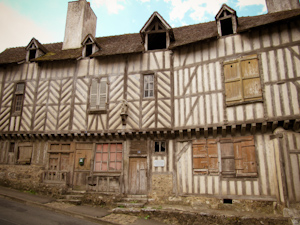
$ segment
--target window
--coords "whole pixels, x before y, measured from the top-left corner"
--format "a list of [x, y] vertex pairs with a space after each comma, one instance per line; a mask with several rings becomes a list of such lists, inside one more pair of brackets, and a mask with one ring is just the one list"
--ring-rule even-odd
[[220, 21], [221, 25], [222, 36], [233, 34], [232, 19], [230, 18], [226, 18], [228, 19], [224, 19]]
[[29, 61], [36, 58], [36, 54], [37, 50], [35, 49], [30, 49], [29, 52]]
[[223, 138], [219, 140], [213, 139], [197, 140], [193, 142], [193, 170], [194, 174], [206, 174], [217, 175], [221, 173], [223, 177], [257, 177], [257, 165], [256, 160], [254, 139], [253, 136], [245, 136], [247, 137], [227, 138]]
[[166, 142], [162, 141], [155, 141], [155, 153], [165, 153], [166, 151]]
[[193, 144], [193, 169], [195, 174], [211, 174], [218, 173], [218, 149], [216, 140], [212, 139], [206, 139], [208, 140], [195, 141]]
[[87, 40], [85, 42], [85, 57], [87, 57], [91, 55], [92, 55], [93, 51], [93, 43], [91, 39], [92, 38], [87, 38]]
[[255, 152], [255, 146], [253, 136], [247, 137], [242, 137], [231, 139], [221, 139], [221, 153], [222, 163], [221, 161], [222, 167], [222, 175], [226, 177], [237, 177], [246, 176], [253, 177], [257, 176], [257, 168]]
[[161, 32], [163, 33], [149, 33], [148, 36], [148, 50], [165, 49], [166, 47], [166, 32]]
[[15, 147], [15, 143], [13, 142], [10, 143], [9, 152], [12, 152], [13, 154]]
[[144, 97], [146, 98], [150, 97], [154, 97], [154, 75], [152, 74], [150, 75], [144, 75]]
[[18, 164], [29, 164], [31, 163], [31, 159], [32, 151], [33, 148], [31, 144], [22, 144], [21, 146], [21, 143], [18, 147], [18, 149], [17, 160]]
[[257, 55], [250, 55], [252, 56], [243, 57], [239, 59], [232, 61], [224, 63], [225, 90], [226, 94], [226, 101], [227, 105], [239, 104], [240, 103], [257, 101], [261, 101], [262, 99], [261, 83], [259, 73], [258, 62]]
[[93, 111], [106, 111], [107, 95], [107, 82], [106, 78], [102, 78], [101, 80], [95, 79], [93, 79], [91, 83], [90, 98], [90, 110]]
[[13, 106], [13, 110], [12, 110], [14, 115], [20, 115], [22, 110], [23, 104], [24, 95], [25, 89], [25, 83], [17, 83], [16, 85], [14, 99]]
[[122, 169], [122, 144], [120, 143], [112, 143], [110, 144], [97, 144], [96, 147], [95, 160], [94, 171], [102, 172], [113, 171], [121, 171]]

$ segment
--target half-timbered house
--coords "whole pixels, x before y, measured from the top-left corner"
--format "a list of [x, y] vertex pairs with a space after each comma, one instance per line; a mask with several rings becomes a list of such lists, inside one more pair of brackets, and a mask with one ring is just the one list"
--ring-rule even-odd
[[172, 28], [158, 12], [154, 12], [138, 33], [96, 38], [96, 17], [87, 0], [69, 2], [64, 43], [42, 44], [34, 37], [26, 47], [10, 48], [0, 54], [0, 181], [9, 185], [37, 189], [47, 188], [58, 189], [67, 188], [84, 190], [88, 193], [107, 194], [122, 196], [131, 195], [144, 195], [157, 201], [201, 202], [201, 199], [213, 199], [222, 203], [243, 200], [275, 202], [287, 205], [300, 202], [300, 136], [299, 132], [300, 114], [300, 14], [299, 1], [290, 0], [282, 6], [279, 1], [266, 0], [269, 12], [263, 15], [248, 17], [238, 17], [235, 10], [224, 4], [215, 17], [215, 21], [176, 28]]

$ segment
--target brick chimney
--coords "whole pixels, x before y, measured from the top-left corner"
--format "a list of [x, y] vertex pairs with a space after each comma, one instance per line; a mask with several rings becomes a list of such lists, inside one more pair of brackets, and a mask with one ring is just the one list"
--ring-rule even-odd
[[299, 0], [266, 0], [267, 10], [268, 8], [268, 13], [270, 13], [289, 10], [295, 9], [299, 9], [300, 7]]
[[63, 45], [63, 50], [68, 49], [80, 48], [83, 40], [89, 33], [95, 36], [96, 32], [96, 26], [97, 18], [90, 6], [90, 3], [85, 0], [77, 0], [79, 1], [68, 2], [68, 7], [66, 23], [64, 40]]

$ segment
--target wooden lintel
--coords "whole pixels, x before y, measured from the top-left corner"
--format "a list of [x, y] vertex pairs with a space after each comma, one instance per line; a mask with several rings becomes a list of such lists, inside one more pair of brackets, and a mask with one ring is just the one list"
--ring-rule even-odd
[[254, 135], [256, 131], [256, 123], [252, 123], [251, 126], [250, 130], [251, 134], [253, 134]]
[[262, 133], [266, 133], [267, 129], [267, 122], [263, 122], [262, 125], [261, 129], [262, 127], [261, 131]]
[[84, 133], [80, 133], [81, 140], [82, 138], [85, 142], [86, 140], [86, 134]]
[[235, 136], [236, 132], [236, 125], [232, 125], [231, 128], [231, 135], [234, 136]]
[[174, 139], [176, 137], [175, 132], [173, 129], [170, 134], [172, 136], [170, 137]]
[[200, 139], [200, 129], [198, 128], [196, 129], [195, 130], [196, 139]]
[[227, 127], [226, 126], [222, 126], [222, 137], [226, 137], [227, 133]]
[[107, 133], [107, 137], [111, 142], [113, 140], [113, 136], [112, 133]]
[[162, 137], [160, 131], [157, 131], [156, 133], [156, 137], [159, 139]]
[[153, 131], [150, 131], [149, 134], [150, 138], [154, 139], [152, 138], [154, 138], [154, 134]]
[[204, 137], [207, 138], [208, 138], [208, 128], [204, 128]]
[[298, 131], [298, 130], [300, 126], [300, 119], [299, 119], [295, 120], [295, 121], [293, 125], [293, 129], [294, 131]]
[[163, 134], [164, 139], [168, 139], [169, 135], [170, 134], [166, 131], [164, 131]]
[[217, 131], [218, 131], [217, 127], [213, 127], [213, 137], [216, 138], [217, 136]]
[[289, 120], [284, 120], [283, 128], [286, 129], [288, 129], [289, 125]]
[[244, 135], [245, 135], [246, 131], [246, 126], [247, 128], [246, 124], [242, 124], [241, 127], [241, 134]]

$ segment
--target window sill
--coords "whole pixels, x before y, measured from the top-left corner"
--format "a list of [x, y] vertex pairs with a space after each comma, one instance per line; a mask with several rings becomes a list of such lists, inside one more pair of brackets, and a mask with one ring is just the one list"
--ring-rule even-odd
[[228, 103], [226, 101], [226, 106], [228, 107], [232, 107], [242, 105], [257, 103], [261, 103], [264, 101], [261, 99], [257, 100], [247, 101], [240, 102]]
[[90, 110], [89, 109], [88, 114], [106, 114], [107, 112], [106, 108], [105, 110]]

